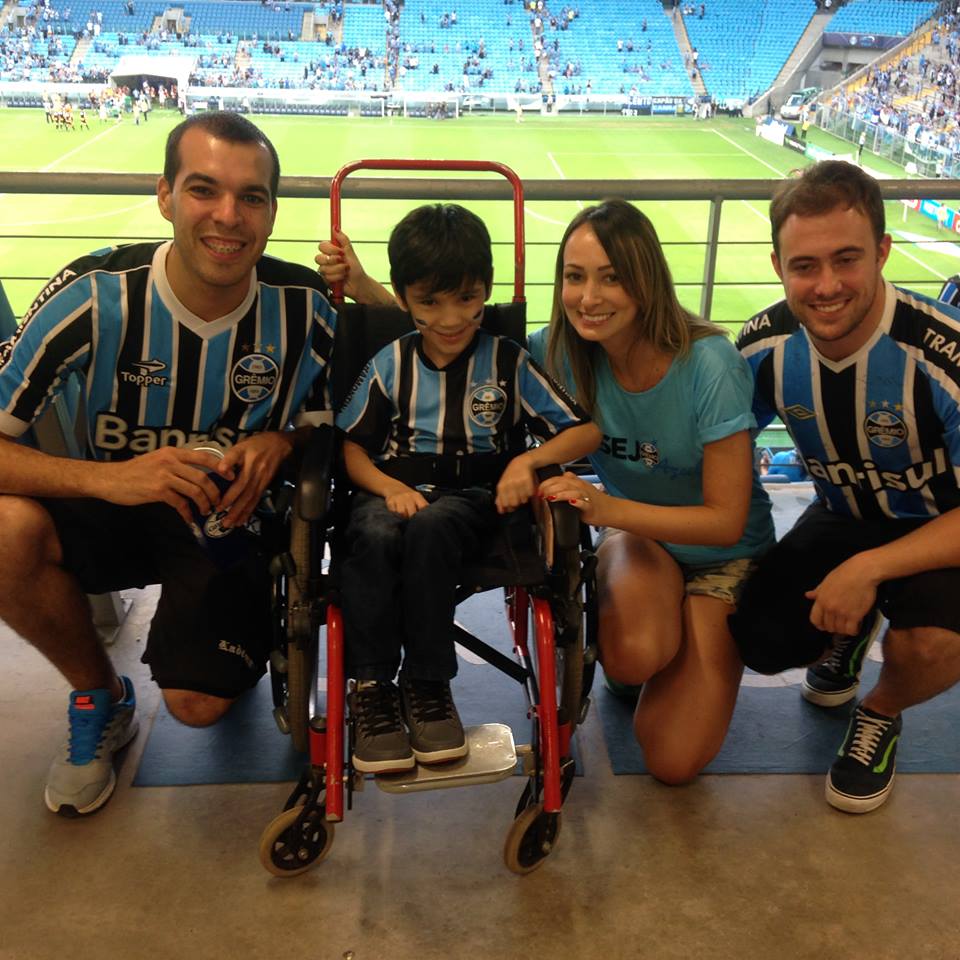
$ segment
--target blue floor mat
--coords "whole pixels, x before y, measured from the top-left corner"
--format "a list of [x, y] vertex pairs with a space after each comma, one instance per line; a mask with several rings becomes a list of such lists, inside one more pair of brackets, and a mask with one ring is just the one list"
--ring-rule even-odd
[[[226, 783], [296, 781], [306, 760], [292, 749], [289, 737], [280, 733], [275, 724], [269, 679], [265, 677], [257, 687], [239, 699], [224, 719], [210, 728], [189, 728], [176, 721], [161, 703], [133, 782], [135, 786], [157, 786]], [[517, 743], [529, 743], [532, 730], [521, 685], [486, 664], [477, 664], [461, 655], [458, 676], [453, 682], [453, 695], [465, 725], [496, 721], [511, 726]], [[503, 616], [500, 590], [470, 599], [458, 609], [458, 622], [485, 640], [497, 639], [501, 652], [510, 653], [507, 629]]]
[[289, 737], [280, 733], [272, 716], [272, 699], [269, 679], [265, 677], [256, 687], [238, 700], [223, 720], [211, 727], [189, 728], [173, 718], [161, 702], [132, 785], [137, 786], [158, 786], [258, 782], [297, 781], [306, 759], [292, 748]]
[[[827, 710], [808, 703], [800, 696], [799, 686], [757, 687], [742, 686], [729, 732], [719, 755], [705, 768], [705, 773], [826, 773], [844, 737], [852, 704]], [[960, 715], [960, 685], [928, 702], [911, 708], [904, 715], [903, 733], [898, 748], [897, 773], [960, 773], [960, 739], [955, 734]], [[642, 753], [632, 734], [633, 707], [613, 696], [598, 682], [595, 688], [595, 697], [614, 774], [646, 774]], [[875, 683], [880, 670], [878, 664], [869, 660], [864, 669], [862, 691], [868, 691]]]

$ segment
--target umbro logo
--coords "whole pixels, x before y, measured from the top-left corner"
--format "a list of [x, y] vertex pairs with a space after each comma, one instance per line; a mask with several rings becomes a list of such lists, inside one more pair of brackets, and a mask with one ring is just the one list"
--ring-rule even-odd
[[124, 383], [133, 385], [141, 388], [155, 386], [165, 386], [169, 378], [165, 376], [159, 376], [159, 372], [167, 369], [166, 363], [156, 358], [142, 361], [133, 361], [129, 364], [135, 372], [127, 370], [119, 372], [120, 379]]
[[799, 404], [794, 404], [784, 409], [784, 412], [792, 418], [798, 420], [808, 420], [816, 417], [816, 413]]

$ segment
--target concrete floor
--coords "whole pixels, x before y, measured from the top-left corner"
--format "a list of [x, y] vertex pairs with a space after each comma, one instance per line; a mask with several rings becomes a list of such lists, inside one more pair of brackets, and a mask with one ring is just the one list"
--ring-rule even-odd
[[580, 733], [588, 774], [575, 782], [566, 805], [558, 847], [540, 870], [521, 879], [502, 866], [502, 847], [522, 783], [517, 777], [489, 786], [396, 797], [368, 787], [338, 827], [330, 856], [321, 866], [297, 879], [278, 880], [265, 873], [256, 856], [260, 831], [280, 810], [290, 786], [279, 784], [154, 788], [130, 787], [159, 696], [138, 661], [154, 602], [150, 592], [130, 592], [136, 602], [113, 649], [114, 660], [137, 682], [143, 729], [124, 761], [116, 794], [106, 808], [84, 820], [65, 820], [47, 812], [41, 797], [46, 768], [64, 733], [67, 688], [39, 656], [0, 624], [0, 762], [7, 775], [0, 801], [0, 959], [7, 960], [298, 958], [305, 960], [440, 960], [547, 957], [604, 958], [778, 958], [960, 958], [960, 776], [903, 775], [885, 807], [862, 818], [844, 815], [825, 805], [822, 776], [713, 775], [684, 788], [667, 788], [645, 776], [613, 777], [595, 712]]

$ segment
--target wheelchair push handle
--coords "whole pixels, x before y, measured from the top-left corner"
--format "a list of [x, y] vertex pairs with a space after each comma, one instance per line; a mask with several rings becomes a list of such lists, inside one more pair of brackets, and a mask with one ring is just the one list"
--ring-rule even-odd
[[[513, 303], [525, 303], [524, 289], [525, 279], [525, 247], [523, 209], [523, 189], [520, 177], [509, 167], [496, 161], [389, 159], [363, 159], [346, 164], [337, 171], [330, 184], [331, 235], [341, 229], [341, 186], [348, 175], [362, 169], [385, 170], [446, 170], [470, 172], [492, 172], [500, 174], [510, 183], [513, 193], [514, 217], [514, 286]], [[341, 281], [332, 285], [333, 300], [337, 303], [343, 302], [343, 285]]]

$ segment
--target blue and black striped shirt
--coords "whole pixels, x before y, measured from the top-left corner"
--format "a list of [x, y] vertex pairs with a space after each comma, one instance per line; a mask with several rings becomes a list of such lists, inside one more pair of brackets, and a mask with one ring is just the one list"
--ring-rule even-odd
[[423, 353], [421, 335], [415, 331], [389, 343], [369, 362], [337, 415], [336, 423], [379, 464], [398, 457], [507, 453], [512, 429], [522, 422], [535, 435], [548, 439], [570, 426], [590, 421], [585, 411], [515, 342], [480, 329], [464, 353], [440, 370]]
[[310, 269], [265, 256], [257, 263], [246, 299], [230, 314], [207, 323], [194, 315], [174, 296], [164, 271], [170, 242], [129, 245], [88, 255], [69, 264], [39, 294], [14, 337], [0, 345], [0, 432], [16, 437], [25, 432], [74, 372], [81, 378], [90, 456], [100, 460], [121, 460], [167, 445], [179, 446], [212, 439], [227, 448], [249, 434], [313, 421], [325, 404], [325, 369], [330, 357], [336, 316], [318, 276]]
[[761, 429], [777, 414], [786, 426], [813, 479], [822, 502], [832, 511], [865, 519], [933, 517], [960, 506], [960, 310], [886, 283], [884, 312], [874, 336], [853, 355], [838, 362], [820, 356], [784, 300], [754, 316], [743, 328], [736, 343], [755, 374], [754, 413]]

